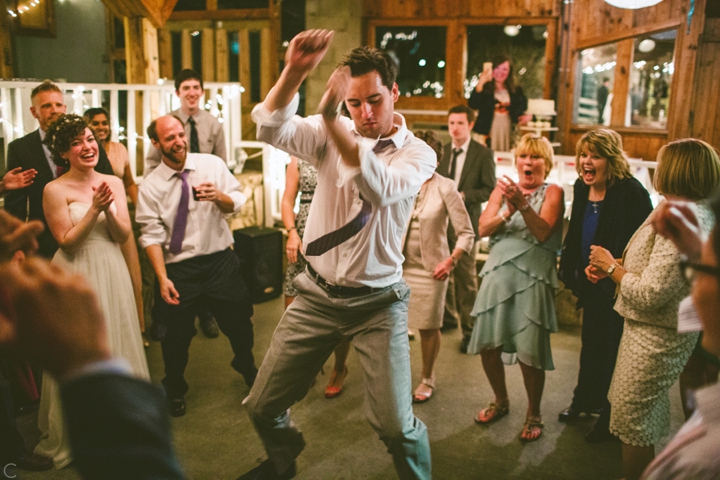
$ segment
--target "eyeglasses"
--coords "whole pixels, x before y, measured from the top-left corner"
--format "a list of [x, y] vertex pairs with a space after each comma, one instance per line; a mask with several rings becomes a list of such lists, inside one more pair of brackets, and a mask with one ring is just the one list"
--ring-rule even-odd
[[708, 274], [716, 277], [720, 279], [720, 268], [713, 266], [695, 263], [684, 261], [680, 261], [680, 268], [683, 274], [688, 281], [691, 282], [695, 279], [697, 272]]

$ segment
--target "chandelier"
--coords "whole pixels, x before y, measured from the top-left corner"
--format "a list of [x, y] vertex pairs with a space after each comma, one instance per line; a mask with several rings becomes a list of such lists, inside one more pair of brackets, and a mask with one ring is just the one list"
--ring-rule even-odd
[[619, 8], [628, 9], [638, 9], [647, 7], [655, 5], [661, 2], [663, 0], [603, 0], [612, 6]]

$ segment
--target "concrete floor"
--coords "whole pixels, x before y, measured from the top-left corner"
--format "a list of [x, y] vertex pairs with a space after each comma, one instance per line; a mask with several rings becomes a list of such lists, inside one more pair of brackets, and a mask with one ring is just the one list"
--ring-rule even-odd
[[[539, 441], [524, 445], [517, 439], [524, 421], [526, 399], [518, 365], [506, 368], [512, 408], [509, 416], [490, 426], [474, 424], [473, 416], [492, 399], [491, 390], [483, 373], [479, 357], [462, 355], [458, 351], [460, 332], [454, 330], [445, 335], [436, 370], [437, 382], [436, 393], [429, 402], [415, 407], [415, 414], [428, 425], [433, 461], [434, 479], [617, 479], [622, 477], [619, 443], [589, 445], [582, 438], [591, 427], [592, 420], [569, 425], [557, 422], [557, 413], [569, 405], [576, 380], [580, 343], [579, 328], [565, 328], [551, 337], [556, 371], [548, 372], [543, 403], [545, 418], [544, 435]], [[186, 416], [172, 420], [175, 447], [189, 479], [234, 480], [265, 458], [265, 452], [241, 404], [248, 391], [241, 377], [230, 368], [231, 351], [226, 337], [210, 340], [198, 335], [192, 345], [186, 377], [190, 383]], [[348, 362], [349, 374], [342, 396], [328, 400], [322, 394], [333, 364], [329, 361], [322, 375], [305, 399], [292, 408], [293, 418], [305, 435], [307, 447], [298, 459], [298, 479], [396, 479], [390, 456], [365, 419], [363, 412], [363, 389], [356, 355], [352, 351]], [[283, 302], [280, 298], [256, 306], [254, 319], [256, 331], [255, 359], [259, 365], [283, 310]], [[163, 373], [160, 345], [154, 342], [147, 352], [153, 382], [159, 383]], [[78, 475], [70, 468], [60, 471], [33, 473], [22, 472], [22, 479], [76, 479]], [[18, 419], [21, 429], [30, 445], [37, 441], [36, 414], [28, 414]], [[676, 385], [671, 391], [672, 413], [671, 435], [675, 433], [683, 421]], [[413, 378], [419, 381], [421, 361], [419, 339], [411, 342]]]

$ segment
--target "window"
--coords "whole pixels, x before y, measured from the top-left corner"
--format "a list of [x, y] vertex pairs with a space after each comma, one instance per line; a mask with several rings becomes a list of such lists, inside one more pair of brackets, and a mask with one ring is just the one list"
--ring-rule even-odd
[[636, 38], [634, 42], [633, 60], [630, 71], [629, 99], [631, 111], [630, 121], [626, 122], [626, 126], [640, 126], [646, 128], [656, 128], [663, 129], [667, 128], [668, 107], [674, 67], [674, 54], [676, 34], [676, 29]]
[[464, 92], [465, 98], [469, 98], [471, 92], [475, 87], [482, 72], [484, 63], [491, 62], [500, 55], [505, 55], [511, 59], [514, 81], [521, 86], [527, 98], [543, 98], [543, 94], [545, 78], [545, 53], [547, 33], [547, 27], [543, 25], [526, 26], [520, 25], [478, 25], [467, 27], [467, 46], [468, 58], [466, 76], [464, 83]]
[[376, 31], [376, 47], [385, 50], [394, 60], [398, 69], [397, 82], [401, 96], [429, 96], [439, 98], [444, 97], [445, 75], [446, 27], [385, 27], [377, 26]]
[[610, 120], [612, 97], [612, 93], [617, 56], [617, 44], [613, 43], [582, 50], [579, 54], [578, 63], [575, 100], [574, 123], [588, 125], [610, 125]]

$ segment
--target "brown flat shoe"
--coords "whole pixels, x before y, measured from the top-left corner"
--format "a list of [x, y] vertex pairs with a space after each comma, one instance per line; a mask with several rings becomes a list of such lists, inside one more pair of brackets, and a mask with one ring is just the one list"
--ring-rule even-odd
[[526, 419], [523, 429], [520, 435], [520, 440], [526, 442], [530, 442], [538, 440], [541, 437], [544, 427], [541, 416], [536, 417], [528, 416]]
[[488, 407], [480, 411], [475, 418], [475, 422], [481, 424], [487, 424], [495, 421], [505, 416], [509, 413], [509, 402], [502, 405], [499, 405], [493, 402], [491, 402]]

